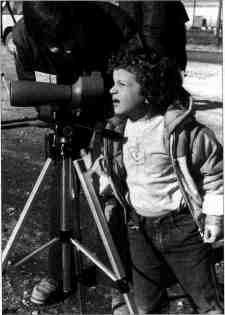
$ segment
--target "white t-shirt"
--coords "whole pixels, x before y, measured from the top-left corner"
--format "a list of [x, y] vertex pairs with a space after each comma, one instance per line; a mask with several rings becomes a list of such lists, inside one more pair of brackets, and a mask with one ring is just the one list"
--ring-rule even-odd
[[152, 118], [145, 117], [134, 122], [128, 119], [125, 129], [125, 136], [128, 140], [123, 147], [123, 159], [127, 174], [127, 183], [129, 191], [128, 197], [131, 204], [138, 214], [149, 217], [155, 217], [164, 215], [179, 208], [181, 202], [182, 196], [176, 176], [173, 170], [169, 155], [166, 152], [163, 141], [164, 124], [164, 120], [163, 116], [157, 116]]

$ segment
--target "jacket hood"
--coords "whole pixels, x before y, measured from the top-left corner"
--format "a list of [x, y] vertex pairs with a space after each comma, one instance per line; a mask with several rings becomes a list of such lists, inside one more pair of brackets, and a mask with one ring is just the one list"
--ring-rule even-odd
[[191, 96], [190, 95], [187, 104], [188, 105], [184, 107], [179, 101], [174, 104], [171, 104], [168, 108], [165, 114], [165, 126], [166, 132], [168, 136], [177, 128], [186, 125], [186, 123], [188, 123], [193, 120], [193, 100]]

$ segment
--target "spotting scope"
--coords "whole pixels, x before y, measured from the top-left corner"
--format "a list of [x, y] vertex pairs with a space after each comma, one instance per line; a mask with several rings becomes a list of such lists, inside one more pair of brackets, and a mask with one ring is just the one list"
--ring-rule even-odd
[[10, 82], [10, 102], [12, 106], [21, 107], [35, 107], [52, 104], [55, 105], [65, 105], [69, 108], [73, 109], [80, 108], [94, 104], [102, 98], [104, 94], [104, 82], [102, 77], [99, 72], [94, 72], [89, 76], [83, 76], [78, 79], [73, 85], [68, 85], [48, 83], [22, 80]]

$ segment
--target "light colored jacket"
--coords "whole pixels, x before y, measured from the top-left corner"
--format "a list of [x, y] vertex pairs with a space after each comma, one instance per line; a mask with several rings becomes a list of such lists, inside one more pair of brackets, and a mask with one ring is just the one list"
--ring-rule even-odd
[[[223, 175], [222, 168], [223, 166], [222, 147], [211, 130], [205, 126], [196, 121], [192, 113], [192, 100], [190, 97], [189, 109], [182, 108], [181, 104], [171, 105], [168, 109], [165, 115], [165, 120], [164, 139], [165, 147], [170, 157], [173, 168], [176, 175], [183, 198], [200, 230], [203, 231], [202, 220], [202, 214], [213, 216], [219, 216], [223, 214]], [[104, 139], [104, 150], [103, 159], [101, 164], [104, 168], [104, 172], [110, 184], [112, 194], [106, 184], [102, 191], [102, 195], [105, 202], [112, 202], [114, 197], [127, 213], [129, 206], [126, 199], [127, 190], [126, 183], [126, 172], [123, 165], [122, 152], [122, 141], [116, 142], [109, 139]], [[107, 124], [107, 128], [118, 133], [123, 134], [126, 123], [126, 120], [122, 120], [114, 116]]]

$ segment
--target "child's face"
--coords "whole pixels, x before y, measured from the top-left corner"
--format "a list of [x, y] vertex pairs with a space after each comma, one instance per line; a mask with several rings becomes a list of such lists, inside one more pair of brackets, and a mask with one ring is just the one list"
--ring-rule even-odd
[[114, 84], [110, 91], [112, 97], [114, 109], [114, 113], [117, 115], [122, 115], [129, 118], [133, 119], [137, 119], [146, 114], [144, 103], [144, 97], [141, 93], [141, 88], [140, 84], [136, 80], [136, 75], [124, 69], [117, 69], [119, 70], [114, 70], [113, 74], [113, 78]]

